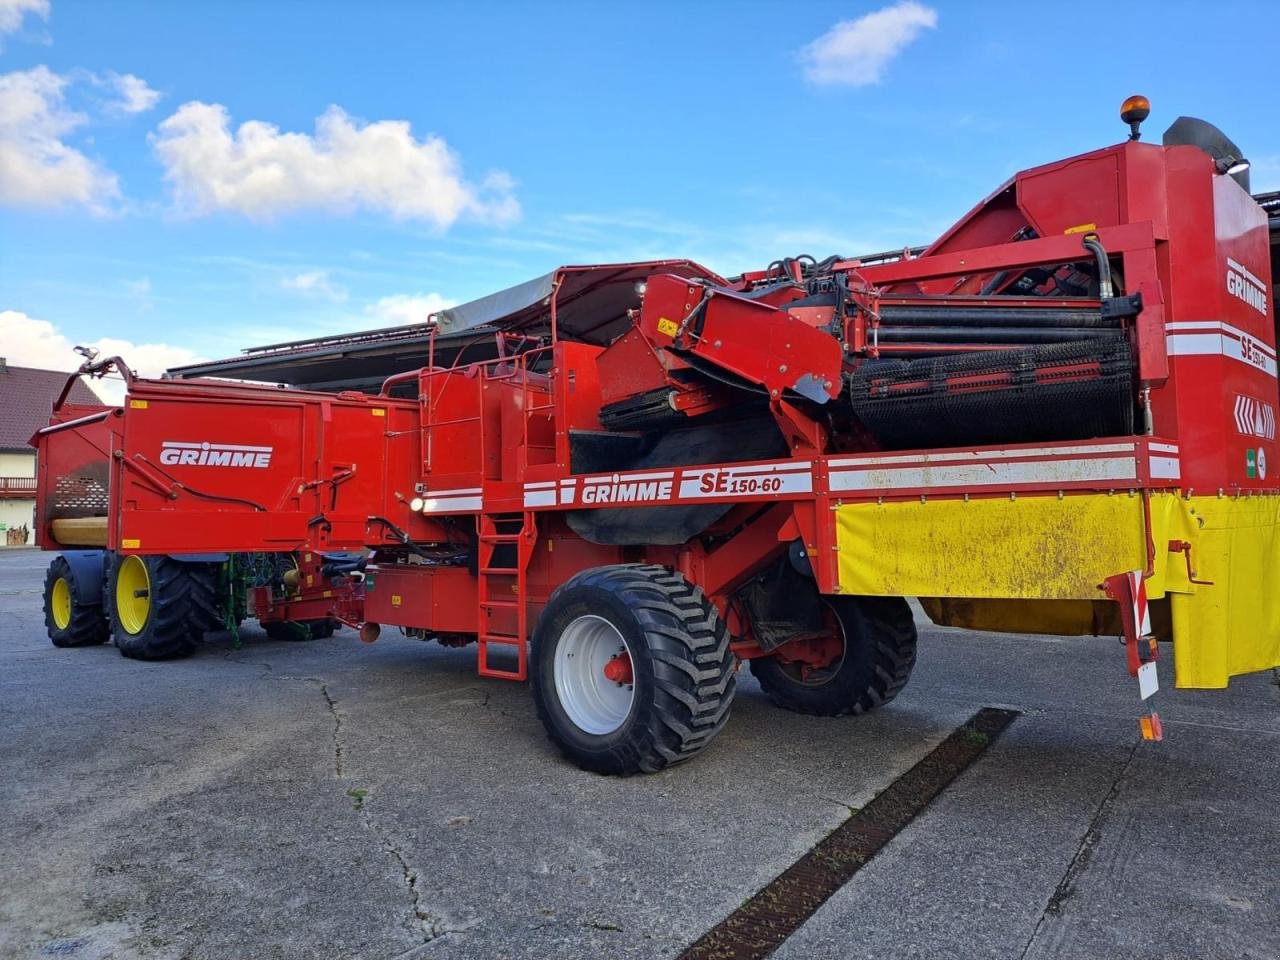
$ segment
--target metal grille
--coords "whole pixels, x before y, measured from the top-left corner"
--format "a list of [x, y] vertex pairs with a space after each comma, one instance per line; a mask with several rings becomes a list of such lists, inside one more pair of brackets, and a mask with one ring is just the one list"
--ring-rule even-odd
[[109, 503], [107, 485], [96, 478], [74, 475], [58, 476], [52, 499], [53, 515], [58, 517], [87, 516], [102, 516], [107, 514]]
[[869, 361], [847, 379], [854, 413], [886, 449], [1076, 440], [1132, 434], [1134, 422], [1133, 360], [1127, 341], [1111, 341], [1099, 340], [906, 361], [893, 360]]

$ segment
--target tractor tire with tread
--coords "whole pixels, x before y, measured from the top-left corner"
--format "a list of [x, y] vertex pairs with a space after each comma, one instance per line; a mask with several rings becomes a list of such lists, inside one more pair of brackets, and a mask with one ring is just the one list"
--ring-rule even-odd
[[[557, 588], [540, 616], [532, 637], [531, 676], [536, 709], [549, 737], [569, 760], [590, 771], [619, 775], [658, 771], [692, 757], [710, 743], [726, 724], [736, 687], [736, 662], [725, 625], [714, 606], [682, 576], [658, 565], [623, 564], [592, 568], [579, 573]], [[631, 705], [614, 730], [592, 734], [571, 719], [557, 686], [557, 648], [569, 627], [585, 618], [606, 621], [626, 644], [633, 674]]]
[[822, 598], [838, 619], [845, 638], [844, 654], [840, 662], [817, 678], [810, 680], [801, 679], [795, 670], [773, 656], [751, 659], [751, 670], [766, 694], [777, 706], [798, 713], [822, 716], [838, 716], [864, 713], [890, 702], [905, 687], [916, 661], [917, 633], [910, 607], [905, 599], [898, 597], [827, 596]]
[[[115, 558], [111, 565], [107, 593], [111, 600], [111, 631], [113, 640], [122, 655], [131, 659], [152, 660], [174, 659], [190, 655], [203, 632], [220, 630], [222, 624], [218, 612], [218, 579], [216, 565], [182, 562], [167, 556], [128, 556]], [[140, 562], [146, 570], [147, 603], [145, 613], [122, 616], [121, 603], [126, 599], [118, 595], [122, 573], [133, 560]]]
[[320, 619], [303, 621], [273, 621], [262, 625], [269, 639], [274, 641], [303, 642], [331, 637], [337, 627], [332, 619]]
[[70, 563], [60, 554], [52, 560], [46, 573], [43, 594], [44, 619], [47, 633], [53, 645], [62, 648], [69, 648], [104, 644], [111, 633], [101, 603], [85, 603], [80, 599], [78, 587]]

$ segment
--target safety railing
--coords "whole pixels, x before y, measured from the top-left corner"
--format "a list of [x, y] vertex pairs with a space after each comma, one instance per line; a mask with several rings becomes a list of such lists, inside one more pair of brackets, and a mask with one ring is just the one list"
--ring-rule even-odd
[[0, 498], [30, 498], [35, 496], [37, 485], [37, 479], [33, 477], [0, 477]]
[[[430, 475], [434, 469], [434, 433], [441, 428], [475, 422], [483, 428], [484, 411], [478, 397], [475, 414], [442, 420], [436, 419], [437, 402], [443, 395], [450, 378], [468, 369], [478, 369], [481, 377], [491, 382], [516, 381], [521, 389], [522, 432], [519, 450], [521, 474], [527, 465], [530, 435], [529, 431], [531, 416], [554, 408], [554, 364], [545, 372], [548, 402], [531, 405], [531, 365], [545, 354], [550, 355], [555, 346], [548, 344], [528, 349], [519, 348], [532, 338], [498, 334], [499, 356], [458, 366], [438, 369], [430, 366], [420, 372], [421, 382], [420, 398], [423, 406], [422, 439], [425, 474]], [[483, 459], [484, 432], [476, 430], [476, 438]], [[506, 352], [507, 341], [516, 340], [515, 352]], [[391, 384], [390, 379], [384, 390]]]

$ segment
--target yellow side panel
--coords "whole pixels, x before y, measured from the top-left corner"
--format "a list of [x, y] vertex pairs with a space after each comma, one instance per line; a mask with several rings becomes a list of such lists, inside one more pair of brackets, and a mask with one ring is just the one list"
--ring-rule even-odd
[[[1181, 574], [1171, 559], [1169, 573], [1175, 643], [1174, 652], [1177, 681], [1181, 687], [1225, 687], [1230, 676], [1280, 666], [1280, 497], [1227, 498], [1195, 497], [1183, 503], [1192, 533], [1185, 538], [1191, 542], [1196, 579], [1213, 580], [1213, 585], [1174, 586], [1175, 577], [1186, 583], [1185, 562], [1180, 556]], [[1189, 588], [1193, 593], [1171, 592]]]
[[[938, 500], [843, 505], [836, 512], [840, 591], [849, 594], [926, 597], [926, 609], [937, 621], [981, 629], [1020, 632], [1112, 632], [1118, 628], [1098, 605], [1056, 601], [1098, 601], [1102, 579], [1117, 573], [1146, 568], [1146, 533], [1141, 498], [1125, 495], [1087, 494], [1010, 499]], [[1169, 597], [1178, 687], [1223, 688], [1231, 676], [1280, 666], [1280, 497], [1182, 497], [1172, 492], [1151, 496], [1151, 539], [1155, 547], [1154, 573], [1145, 584], [1149, 600]], [[1213, 584], [1191, 583], [1184, 553], [1170, 550], [1170, 544], [1190, 543], [1193, 577]]]
[[1098, 586], [1107, 575], [1146, 567], [1141, 498], [1101, 495], [1022, 497], [1011, 499], [934, 500], [843, 505], [836, 512], [840, 588], [843, 593], [866, 595], [1092, 600], [1100, 597]]

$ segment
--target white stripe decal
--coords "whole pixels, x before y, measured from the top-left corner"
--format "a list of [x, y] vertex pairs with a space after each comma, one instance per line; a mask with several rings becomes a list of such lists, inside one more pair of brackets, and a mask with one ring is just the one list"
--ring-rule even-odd
[[[1167, 337], [1167, 351], [1170, 356], [1225, 356], [1264, 372], [1273, 378], [1277, 376], [1277, 361], [1273, 354], [1261, 351], [1246, 353], [1245, 341], [1224, 334], [1212, 333], [1173, 334]], [[1248, 342], [1254, 347], [1263, 347], [1256, 339], [1249, 338]]]
[[1180, 479], [1180, 460], [1176, 457], [1162, 457], [1152, 456], [1149, 461], [1150, 475], [1153, 479]]
[[162, 448], [187, 449], [206, 449], [220, 451], [261, 452], [273, 453], [273, 447], [255, 446], [216, 443], [187, 442], [163, 441]]
[[1259, 350], [1273, 357], [1277, 355], [1276, 349], [1260, 339], [1257, 335], [1251, 334], [1231, 324], [1218, 321], [1186, 321], [1165, 324], [1165, 328], [1167, 333], [1180, 332], [1220, 332], [1237, 339], [1250, 341]]
[[1040, 457], [1060, 457], [1077, 458], [1084, 454], [1121, 453], [1132, 452], [1135, 448], [1134, 443], [1115, 443], [1061, 447], [945, 452], [922, 454], [842, 458], [829, 460], [829, 465], [833, 467], [860, 466], [874, 466], [900, 464], [922, 464], [958, 462], [981, 462], [987, 460], [1014, 459], [1026, 459]]
[[1148, 448], [1152, 451], [1175, 454], [1179, 453], [1179, 445], [1156, 442], [1148, 442]]
[[477, 511], [482, 509], [482, 496], [441, 496], [437, 494], [425, 499], [422, 513], [461, 512]]
[[833, 471], [830, 476], [831, 491], [867, 491], [915, 488], [971, 486], [997, 486], [1015, 484], [1094, 482], [1136, 479], [1136, 463], [1133, 457], [1118, 457], [1017, 463], [982, 463], [924, 467]]
[[652, 480], [667, 480], [675, 478], [674, 471], [664, 471], [660, 472], [638, 472], [592, 476], [583, 479], [584, 484], [595, 484]]

